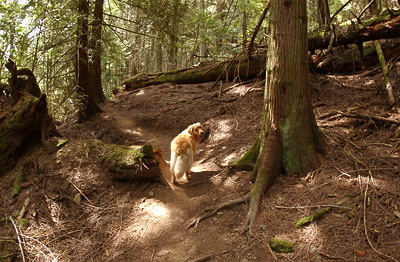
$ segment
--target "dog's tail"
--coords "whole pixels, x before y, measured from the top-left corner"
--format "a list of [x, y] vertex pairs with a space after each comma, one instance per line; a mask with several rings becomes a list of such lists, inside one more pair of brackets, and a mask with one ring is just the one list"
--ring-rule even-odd
[[188, 161], [188, 158], [186, 154], [181, 155], [177, 156], [176, 161], [174, 168], [174, 173], [176, 178], [178, 179], [182, 178], [184, 174], [187, 170], [188, 169], [187, 165]]

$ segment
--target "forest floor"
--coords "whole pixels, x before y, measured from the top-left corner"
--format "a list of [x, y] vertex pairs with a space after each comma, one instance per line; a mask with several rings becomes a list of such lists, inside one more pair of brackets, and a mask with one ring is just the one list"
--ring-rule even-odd
[[[224, 91], [218, 96], [219, 87], [209, 90], [213, 83], [190, 85], [165, 84], [119, 94], [116, 98], [102, 105], [103, 113], [82, 124], [67, 123], [58, 127], [64, 138], [52, 138], [44, 144], [24, 153], [35, 162], [34, 172], [25, 178], [25, 184], [20, 194], [12, 199], [11, 191], [16, 175], [24, 160], [20, 161], [14, 169], [0, 176], [0, 219], [7, 218], [19, 211], [29, 196], [30, 202], [25, 217], [29, 222], [28, 228], [21, 229], [21, 244], [26, 261], [289, 261], [400, 261], [400, 125], [373, 116], [400, 121], [398, 110], [387, 111], [387, 95], [383, 90], [373, 93], [383, 76], [378, 66], [353, 75], [310, 75], [312, 99], [317, 120], [328, 145], [328, 152], [321, 157], [321, 168], [301, 177], [280, 176], [264, 197], [250, 239], [244, 232], [244, 223], [249, 207], [247, 203], [222, 210], [214, 216], [199, 222], [196, 226], [187, 228], [189, 221], [202, 214], [205, 209], [226, 201], [242, 197], [251, 189], [250, 172], [244, 171], [228, 173], [224, 171], [229, 162], [241, 156], [255, 140], [259, 132], [262, 115], [264, 83], [261, 79], [239, 84], [230, 82], [222, 84]], [[191, 180], [187, 184], [169, 187], [159, 182], [116, 180], [101, 163], [101, 152], [95, 153], [89, 147], [86, 139], [97, 139], [109, 143], [128, 145], [150, 144], [161, 149], [166, 160], [170, 158], [170, 141], [189, 125], [200, 121], [210, 132], [198, 147]], [[10, 220], [1, 220], [0, 225], [0, 261], [22, 261], [15, 229]], [[294, 227], [298, 220], [347, 197], [347, 201], [306, 226]], [[270, 237], [294, 243], [294, 252], [279, 255], [268, 248]], [[400, 70], [398, 66], [390, 75], [397, 98], [399, 94]], [[70, 141], [60, 149], [55, 146], [67, 137]]]

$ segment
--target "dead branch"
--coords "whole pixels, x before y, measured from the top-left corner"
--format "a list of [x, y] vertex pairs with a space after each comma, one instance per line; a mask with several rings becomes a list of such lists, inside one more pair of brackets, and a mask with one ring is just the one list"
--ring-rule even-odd
[[330, 21], [332, 21], [336, 16], [338, 14], [351, 2], [353, 1], [351, 0], [348, 1], [343, 5], [331, 16]]
[[387, 118], [379, 116], [370, 115], [366, 114], [352, 113], [345, 113], [337, 110], [335, 111], [345, 117], [352, 118], [358, 118], [380, 122], [384, 122], [393, 124], [400, 125], [400, 123], [398, 120], [391, 118]]
[[201, 262], [206, 261], [211, 258], [217, 256], [222, 255], [228, 253], [228, 250], [225, 250], [217, 254], [212, 254], [206, 255], [196, 259], [189, 261], [192, 262]]
[[379, 255], [387, 258], [393, 260], [391, 261], [400, 262], [397, 260], [389, 255], [387, 255], [376, 249], [372, 244], [369, 238], [367, 226], [366, 213], [367, 198], [368, 188], [368, 184], [367, 182], [365, 192], [364, 192], [363, 211], [363, 215], [364, 229], [365, 235], [369, 245], [373, 250], [375, 252]]
[[247, 56], [251, 56], [250, 55], [254, 47], [254, 42], [260, 28], [262, 24], [269, 9], [270, 5], [270, 1], [268, 1], [261, 16], [260, 17], [256, 26], [254, 30], [248, 46], [247, 55]]
[[384, 78], [386, 88], [388, 96], [389, 102], [389, 107], [392, 108], [396, 103], [395, 97], [394, 97], [393, 93], [393, 89], [388, 76], [388, 69], [387, 67], [385, 58], [380, 44], [378, 40], [375, 40], [374, 43], [379, 59], [380, 64], [382, 69], [383, 74], [385, 75]]
[[186, 228], [187, 229], [191, 227], [197, 227], [197, 226], [200, 221], [210, 217], [214, 215], [219, 211], [228, 207], [236, 206], [236, 205], [247, 202], [250, 198], [250, 194], [249, 193], [244, 196], [244, 197], [237, 199], [221, 203], [215, 207], [204, 210], [205, 214], [202, 215], [196, 218], [191, 219], [188, 224]]
[[[327, 212], [331, 210], [332, 210], [333, 206], [329, 206], [316, 212], [310, 216], [301, 218], [301, 219], [297, 221], [295, 226], [298, 227], [309, 224], [310, 223], [320, 217]], [[347, 196], [343, 199], [333, 204], [336, 206], [342, 205], [344, 203], [351, 197], [349, 196]]]
[[17, 237], [19, 245], [20, 251], [21, 251], [22, 261], [25, 262], [25, 257], [23, 249], [21, 240], [20, 235], [20, 233], [15, 223], [12, 218], [13, 217], [10, 217], [10, 221], [11, 221], [14, 227]]

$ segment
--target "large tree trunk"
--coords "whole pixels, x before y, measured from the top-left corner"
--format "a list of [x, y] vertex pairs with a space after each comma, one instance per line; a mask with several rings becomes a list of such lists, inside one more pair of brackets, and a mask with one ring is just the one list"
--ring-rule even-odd
[[318, 150], [323, 151], [325, 145], [317, 125], [311, 105], [311, 97], [308, 82], [308, 60], [306, 0], [297, 0], [289, 2], [285, 0], [271, 0], [270, 21], [271, 34], [267, 56], [265, 99], [264, 103], [263, 120], [260, 135], [260, 150], [254, 171], [256, 175], [256, 180], [250, 194], [251, 198], [248, 216], [246, 221], [250, 231], [255, 220], [260, 200], [268, 187], [272, 185], [276, 177], [281, 171], [291, 175], [305, 175], [319, 165]]

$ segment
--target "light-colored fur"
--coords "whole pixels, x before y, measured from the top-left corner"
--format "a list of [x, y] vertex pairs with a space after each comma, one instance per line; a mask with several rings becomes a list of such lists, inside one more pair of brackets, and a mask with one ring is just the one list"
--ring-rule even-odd
[[196, 123], [191, 125], [172, 140], [171, 145], [171, 154], [170, 169], [172, 174], [171, 181], [173, 183], [177, 183], [177, 179], [181, 179], [183, 177], [187, 182], [190, 177], [190, 171], [194, 161], [194, 157], [197, 147], [201, 140], [203, 133], [203, 127], [200, 123]]

